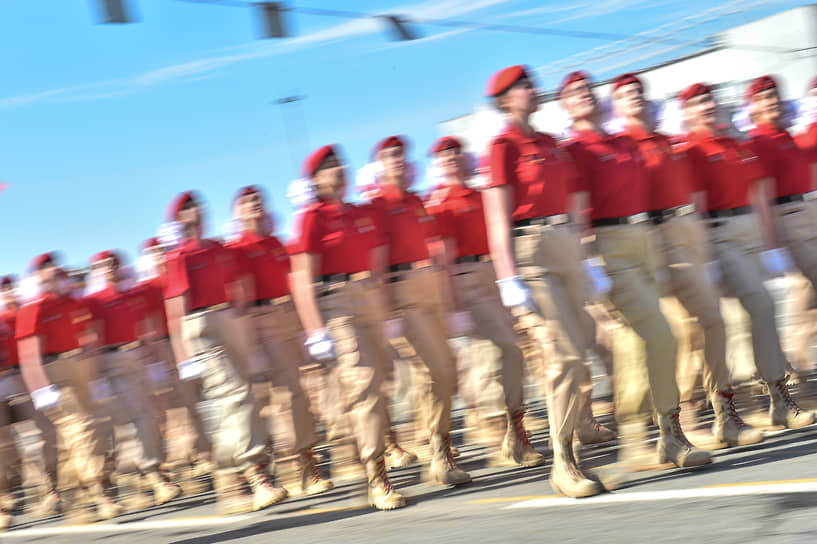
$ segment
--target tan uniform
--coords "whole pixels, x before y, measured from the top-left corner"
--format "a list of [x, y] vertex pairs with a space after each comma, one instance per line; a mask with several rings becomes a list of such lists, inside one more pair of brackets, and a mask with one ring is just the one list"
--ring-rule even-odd
[[356, 438], [361, 462], [364, 464], [381, 456], [385, 449], [385, 401], [382, 394], [383, 379], [390, 362], [382, 326], [384, 319], [382, 293], [368, 274], [361, 274], [359, 278], [319, 287], [317, 292], [319, 307], [329, 334], [334, 343], [337, 357], [330, 371], [330, 387], [335, 390], [330, 396], [339, 402], [338, 410], [339, 426], [350, 429]]
[[578, 394], [586, 374], [584, 359], [588, 348], [593, 344], [595, 337], [595, 323], [584, 308], [586, 289], [585, 273], [581, 266], [581, 246], [572, 226], [566, 224], [557, 226], [535, 225], [517, 228], [514, 233], [516, 263], [520, 274], [530, 289], [543, 315], [528, 314], [523, 320], [536, 342], [542, 345], [545, 353], [551, 338], [556, 356], [548, 362], [545, 379], [551, 434], [554, 438], [570, 439], [579, 415]]
[[[708, 369], [706, 389], [710, 394], [728, 388], [731, 382], [726, 361], [726, 341], [725, 326], [721, 315], [718, 290], [708, 282], [704, 266], [708, 260], [705, 228], [694, 214], [674, 217], [656, 226], [655, 236], [659, 268], [666, 274], [667, 292], [674, 295], [689, 315], [697, 320], [704, 335], [704, 360]], [[667, 316], [669, 320], [676, 320], [679, 326], [675, 330], [679, 332], [679, 360], [687, 362], [693, 359], [696, 329], [687, 319]], [[690, 400], [691, 391], [690, 380], [694, 383], [697, 372], [685, 368], [678, 371], [679, 386], [683, 391], [680, 400]]]
[[427, 430], [430, 435], [437, 434], [448, 435], [451, 427], [452, 397], [456, 389], [456, 362], [447, 342], [448, 326], [444, 319], [444, 302], [439, 295], [439, 282], [432, 267], [427, 267], [393, 273], [386, 288], [392, 313], [402, 318], [404, 326], [404, 336], [414, 349], [422, 364], [427, 384], [414, 384], [419, 388], [430, 392], [427, 410], [428, 421]]
[[213, 444], [213, 461], [221, 468], [245, 468], [249, 465], [266, 464], [268, 457], [264, 452], [266, 435], [263, 424], [256, 411], [249, 384], [245, 381], [236, 362], [240, 356], [233, 343], [235, 339], [229, 335], [237, 318], [232, 308], [192, 312], [182, 318], [182, 335], [186, 350], [194, 358], [199, 359], [205, 364], [202, 376], [202, 395], [205, 400], [211, 400], [218, 405], [219, 417], [214, 419]]
[[650, 228], [644, 224], [609, 226], [596, 228], [596, 241], [612, 284], [609, 298], [618, 312], [643, 340], [646, 353], [647, 370], [654, 409], [661, 415], [672, 414], [678, 410], [680, 401], [675, 375], [676, 371], [677, 342], [660, 308], [659, 295], [655, 279], [656, 257]]
[[759, 254], [763, 247], [760, 238], [760, 231], [755, 214], [746, 214], [726, 219], [721, 218], [709, 220], [709, 233], [713, 251], [720, 265], [722, 286], [727, 293], [739, 299], [751, 320], [752, 343], [755, 364], [760, 375], [766, 382], [773, 383], [784, 379], [786, 361], [781, 346], [775, 319], [775, 305], [763, 282], [766, 274]]

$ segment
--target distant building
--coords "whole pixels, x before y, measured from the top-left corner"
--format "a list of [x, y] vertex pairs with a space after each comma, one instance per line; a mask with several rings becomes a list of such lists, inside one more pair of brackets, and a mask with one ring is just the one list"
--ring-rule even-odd
[[[804, 96], [810, 81], [817, 73], [817, 5], [808, 5], [789, 10], [718, 33], [708, 40], [709, 46], [700, 51], [635, 72], [644, 80], [650, 99], [659, 102], [671, 102], [684, 87], [699, 81], [712, 85], [723, 108], [724, 121], [729, 121], [733, 112], [741, 106], [744, 91], [751, 80], [759, 75], [770, 74], [777, 76], [783, 99], [796, 100]], [[471, 113], [440, 123], [440, 134], [454, 135], [465, 141], [467, 150], [480, 155], [504, 123], [496, 111], [487, 103]], [[533, 117], [534, 125], [541, 131], [559, 135], [567, 126], [566, 117], [558, 102], [553, 89], [542, 94], [540, 110]], [[601, 101], [608, 100], [610, 93], [610, 80], [596, 82], [596, 90]]]

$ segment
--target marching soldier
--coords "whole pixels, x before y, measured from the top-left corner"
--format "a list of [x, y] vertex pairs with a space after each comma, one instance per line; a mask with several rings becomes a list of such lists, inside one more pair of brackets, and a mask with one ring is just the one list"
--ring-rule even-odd
[[217, 466], [217, 491], [222, 509], [232, 511], [234, 502], [227, 488], [220, 485], [237, 469], [242, 472], [252, 491], [252, 510], [259, 510], [280, 502], [288, 496], [286, 490], [274, 487], [270, 482], [267, 471], [268, 457], [265, 452], [265, 431], [248, 384], [243, 378], [238, 365], [241, 355], [229, 333], [235, 328], [236, 313], [242, 310], [245, 299], [240, 286], [243, 275], [232, 252], [216, 241], [203, 238], [203, 221], [200, 199], [192, 192], [185, 192], [176, 197], [169, 209], [169, 218], [177, 223], [182, 238], [179, 244], [166, 255], [167, 285], [165, 292], [168, 326], [182, 379], [200, 378], [202, 383], [202, 397], [219, 406], [212, 437], [214, 462]]
[[160, 472], [159, 468], [165, 461], [165, 444], [159, 428], [157, 415], [148, 385], [144, 359], [154, 353], [151, 343], [156, 334], [148, 330], [147, 305], [139, 290], [124, 287], [121, 269], [121, 258], [117, 252], [110, 250], [95, 254], [91, 261], [93, 281], [98, 290], [88, 295], [85, 300], [96, 321], [101, 353], [101, 370], [110, 385], [111, 398], [105, 404], [113, 424], [134, 423], [142, 449], [142, 456], [137, 462], [137, 469], [153, 490], [155, 504], [161, 505], [181, 495], [182, 489], [171, 482], [167, 474]]
[[270, 235], [265, 224], [267, 213], [260, 187], [248, 186], [239, 191], [236, 202], [241, 230], [237, 238], [226, 246], [241, 252], [251, 279], [249, 302], [250, 349], [259, 351], [265, 363], [264, 368], [248, 370], [264, 373], [270, 380], [273, 387], [285, 389], [289, 399], [286, 426], [292, 439], [292, 448], [297, 455], [298, 477], [295, 485], [297, 492], [312, 495], [331, 490], [335, 484], [327, 479], [317, 465], [313, 451], [317, 438], [315, 431], [316, 422], [310, 410], [309, 403], [301, 384], [300, 368], [307, 365], [301, 339], [303, 331], [290, 295], [288, 276], [290, 271], [289, 256], [283, 244], [274, 236]]
[[329, 145], [317, 149], [305, 161], [303, 175], [309, 179], [303, 189], [314, 194], [314, 202], [305, 205], [297, 212], [294, 236], [289, 247], [292, 258], [292, 295], [307, 337], [306, 346], [311, 356], [319, 361], [332, 364], [330, 375], [336, 399], [343, 405], [335, 409], [346, 418], [356, 440], [360, 461], [366, 469], [370, 504], [381, 511], [405, 507], [405, 499], [391, 486], [384, 458], [387, 409], [382, 391], [383, 380], [388, 364], [387, 341], [383, 332], [384, 310], [381, 288], [372, 276], [373, 251], [385, 241], [369, 211], [344, 202], [347, 185], [345, 169], [337, 146]]
[[[507, 429], [500, 448], [503, 461], [527, 467], [542, 465], [546, 458], [532, 447], [524, 427], [523, 386], [523, 354], [519, 347], [511, 313], [503, 307], [490, 258], [482, 199], [479, 192], [466, 186], [467, 176], [461, 143], [454, 137], [446, 137], [438, 140], [431, 149], [431, 154], [438, 163], [444, 178], [443, 185], [434, 192], [426, 205], [428, 210], [436, 219], [438, 232], [442, 238], [442, 257], [453, 278], [452, 296], [456, 308], [462, 308], [469, 313], [473, 322], [473, 331], [470, 336], [483, 340], [487, 339], [499, 349], [501, 383], [504, 394]], [[489, 345], [489, 349], [472, 354], [476, 365], [490, 364], [491, 350]]]
[[23, 305], [18, 312], [16, 327], [21, 374], [35, 408], [42, 411], [57, 428], [62, 439], [65, 462], [59, 469], [61, 475], [67, 473], [65, 480], [76, 479], [79, 487], [96, 506], [98, 518], [109, 519], [121, 514], [122, 509], [115, 501], [110, 488], [109, 475], [105, 472], [106, 441], [107, 437], [97, 418], [100, 411], [98, 399], [92, 391], [100, 384], [99, 362], [95, 353], [96, 343], [91, 326], [93, 316], [83, 303], [59, 292], [57, 282], [58, 270], [57, 256], [50, 252], [37, 257], [32, 261], [31, 270], [38, 285], [38, 296]]
[[[17, 343], [15, 339], [16, 321], [19, 305], [14, 290], [16, 286], [14, 277], [5, 276], [0, 283], [0, 427], [7, 427], [1, 438], [5, 449], [0, 457], [5, 460], [0, 468], [0, 509], [4, 508], [3, 485], [8, 485], [12, 468], [22, 471], [21, 451], [16, 448], [11, 433], [11, 424], [28, 420], [33, 422], [39, 431], [42, 439], [42, 451], [45, 473], [38, 511], [40, 515], [51, 515], [62, 511], [62, 501], [57, 488], [57, 430], [53, 423], [40, 411], [35, 409], [27, 394], [26, 388], [20, 376], [19, 361]], [[0, 514], [0, 528], [4, 524]]]
[[[791, 397], [787, 386], [786, 359], [782, 350], [776, 325], [774, 303], [763, 283], [765, 275], [760, 255], [764, 247], [764, 234], [766, 247], [776, 247], [775, 235], [769, 214], [768, 179], [752, 150], [717, 129], [716, 104], [708, 85], [696, 83], [682, 91], [679, 96], [689, 129], [686, 148], [697, 184], [695, 188], [697, 201], [707, 221], [712, 248], [720, 266], [721, 282], [726, 291], [739, 299], [751, 320], [752, 342], [756, 367], [761, 377], [768, 384], [770, 399], [770, 417], [772, 425], [798, 428], [814, 423], [814, 414], [803, 410]], [[782, 199], [797, 202], [791, 193]], [[779, 190], [786, 191], [790, 186], [780, 184]], [[801, 218], [792, 219], [793, 226]]]
[[745, 424], [737, 413], [733, 400], [734, 394], [726, 361], [726, 341], [725, 326], [720, 313], [720, 297], [716, 290], [707, 280], [704, 266], [708, 259], [704, 229], [692, 203], [693, 182], [685, 153], [673, 149], [668, 137], [654, 131], [645, 106], [643, 82], [634, 74], [625, 74], [616, 78], [613, 84], [614, 109], [626, 122], [625, 134], [636, 142], [647, 172], [647, 204], [650, 219], [654, 226], [658, 263], [667, 274], [668, 288], [690, 315], [695, 317], [703, 330], [705, 359], [708, 379], [706, 385], [715, 413], [713, 433], [718, 440], [733, 446], [758, 443], [763, 440], [763, 434]]
[[586, 376], [585, 356], [595, 337], [593, 320], [583, 308], [586, 294], [579, 238], [569, 220], [569, 197], [576, 174], [571, 158], [560, 149], [553, 138], [537, 131], [530, 125], [530, 117], [538, 108], [537, 93], [525, 67], [520, 65], [501, 70], [489, 80], [485, 94], [507, 118], [507, 126], [490, 146], [490, 182], [482, 192], [489, 247], [502, 302], [531, 325], [530, 330], [546, 354], [549, 337], [553, 334], [557, 356], [548, 361], [546, 388], [550, 428], [554, 457], [549, 481], [556, 492], [575, 497], [591, 496], [603, 492], [602, 485], [584, 476], [573, 452], [574, 431], [580, 414], [579, 399], [581, 386]]
[[183, 457], [191, 463], [194, 477], [212, 472], [213, 467], [210, 461], [212, 448], [211, 442], [198, 407], [200, 396], [200, 382], [196, 380], [183, 380], [179, 378], [176, 362], [167, 327], [167, 318], [164, 300], [164, 291], [166, 284], [165, 249], [158, 238], [154, 237], [143, 242], [140, 264], [140, 282], [133, 288], [144, 298], [147, 309], [149, 326], [155, 333], [151, 348], [156, 355], [156, 361], [148, 361], [147, 369], [158, 403], [158, 420], [160, 428], [164, 428], [165, 433], [170, 432], [166, 424], [168, 410], [176, 408], [185, 408], [195, 433], [195, 440], [192, 445], [192, 450]]
[[658, 447], [660, 462], [669, 461], [680, 467], [702, 465], [712, 461], [709, 453], [695, 448], [684, 435], [679, 421], [680, 401], [676, 378], [676, 340], [659, 307], [659, 296], [655, 279], [655, 258], [647, 212], [650, 208], [648, 179], [642, 156], [635, 141], [627, 135], [609, 135], [600, 126], [598, 103], [590, 86], [590, 77], [583, 72], [574, 72], [567, 75], [560, 86], [560, 101], [572, 121], [572, 137], [567, 146], [580, 173], [577, 188], [582, 200], [589, 199], [597, 247], [612, 285], [609, 300], [645, 343], [646, 362], [654, 409], [657, 413], [660, 432]]

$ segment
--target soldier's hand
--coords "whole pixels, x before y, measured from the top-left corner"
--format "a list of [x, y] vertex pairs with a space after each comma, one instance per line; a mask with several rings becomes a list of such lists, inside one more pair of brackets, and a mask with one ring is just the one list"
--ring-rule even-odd
[[503, 305], [509, 308], [520, 308], [532, 313], [542, 313], [534, 299], [530, 290], [523, 281], [520, 276], [512, 276], [497, 281]]
[[336, 355], [333, 341], [332, 340], [325, 329], [321, 329], [311, 334], [308, 338], [305, 344], [310, 355], [319, 362], [327, 362], [335, 359]]
[[60, 393], [55, 385], [50, 385], [31, 392], [30, 397], [36, 410], [45, 411], [55, 408], [58, 404], [60, 400]]

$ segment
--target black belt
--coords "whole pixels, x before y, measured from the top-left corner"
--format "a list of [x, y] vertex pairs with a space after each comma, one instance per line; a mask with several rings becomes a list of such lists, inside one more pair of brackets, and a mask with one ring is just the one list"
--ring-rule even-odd
[[102, 347], [101, 350], [106, 353], [119, 352], [132, 350], [137, 348], [141, 346], [141, 341], [134, 341], [132, 342], [119, 344], [107, 345]]
[[565, 224], [569, 222], [569, 215], [565, 213], [563, 214], [558, 214], [547, 216], [543, 216], [528, 218], [517, 221], [513, 224], [513, 228], [517, 228], [540, 225], [549, 225], [551, 226]]
[[345, 273], [341, 273], [335, 274], [322, 275], [319, 280], [323, 283], [331, 283], [346, 282], [351, 279], [351, 274]]
[[252, 305], [257, 307], [266, 306], [272, 306], [280, 304], [289, 301], [289, 295], [284, 295], [284, 296], [267, 299], [258, 299], [252, 302]]
[[77, 348], [77, 349], [61, 352], [51, 354], [47, 354], [42, 357], [43, 364], [48, 364], [55, 361], [69, 358], [83, 354], [81, 348]]
[[746, 206], [726, 209], [715, 210], [711, 210], [704, 213], [704, 217], [709, 218], [725, 218], [743, 215], [748, 214], [752, 212], [752, 208], [751, 204]]
[[229, 308], [230, 304], [225, 302], [220, 304], [210, 305], [194, 308], [191, 311], [191, 313], [196, 313], [216, 311], [224, 310]]
[[648, 211], [648, 215], [653, 224], [658, 225], [668, 221], [673, 218], [688, 215], [694, 212], [695, 208], [694, 204], [687, 204], [665, 209]]
[[487, 254], [482, 254], [480, 255], [471, 255], [459, 257], [455, 259], [455, 263], [458, 264], [465, 263], [486, 262], [490, 260], [490, 256]]
[[793, 194], [791, 195], [782, 196], [774, 199], [774, 204], [777, 205], [785, 204], [793, 202], [802, 202], [806, 200], [806, 196], [803, 194]]
[[633, 215], [616, 217], [598, 219], [592, 220], [592, 225], [595, 227], [615, 226], [622, 225], [634, 225], [643, 223], [649, 220], [649, 216], [647, 212], [641, 212]]
[[389, 266], [389, 272], [409, 271], [413, 269], [413, 263], [409, 262], [410, 263], [402, 263]]

